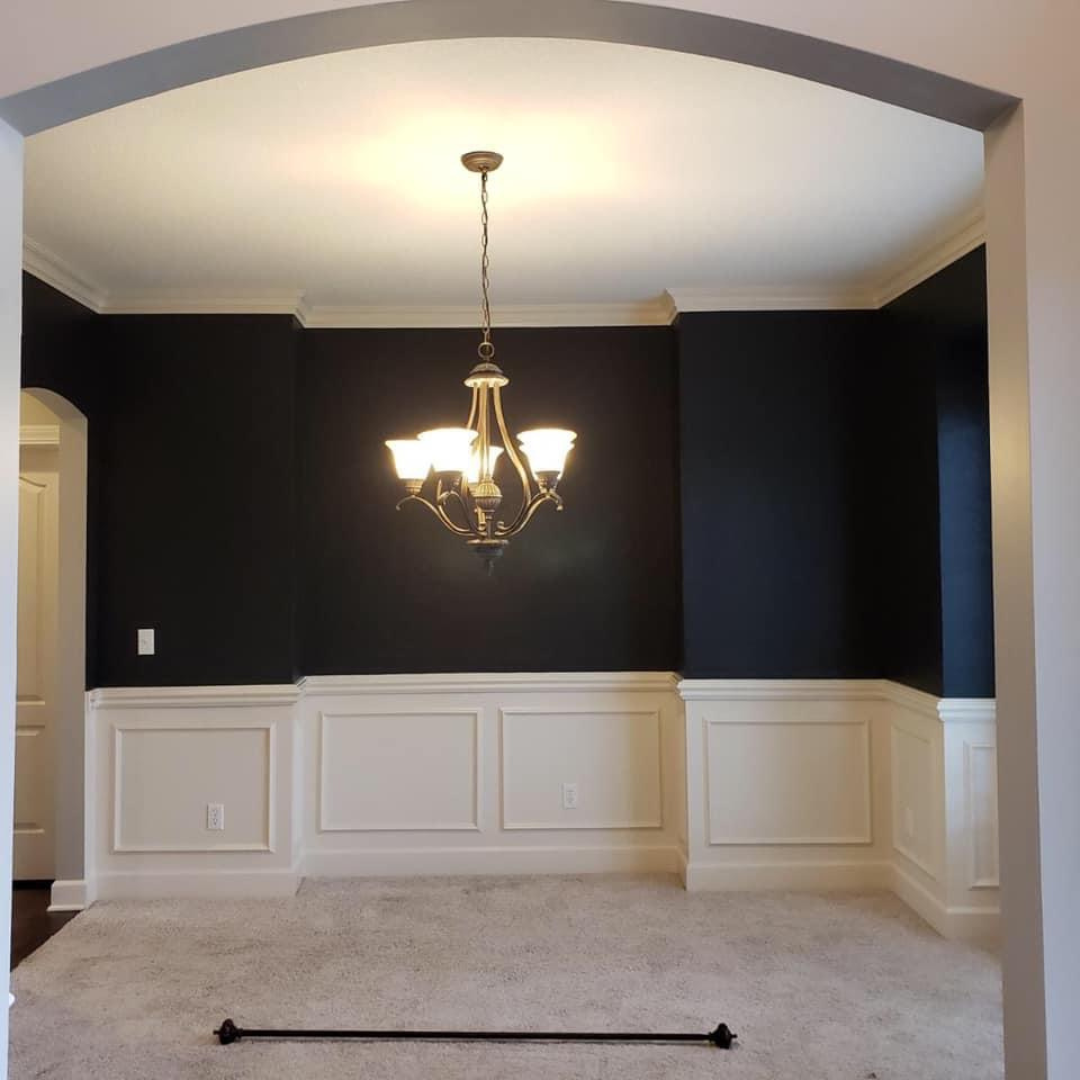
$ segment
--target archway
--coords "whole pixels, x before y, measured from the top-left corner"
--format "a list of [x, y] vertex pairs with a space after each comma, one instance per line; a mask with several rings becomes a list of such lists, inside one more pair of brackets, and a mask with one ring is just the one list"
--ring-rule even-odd
[[[21, 433], [22, 455], [46, 452], [51, 456], [47, 466], [56, 479], [54, 534], [48, 539], [56, 554], [55, 565], [39, 568], [49, 579], [50, 606], [47, 648], [48, 665], [24, 665], [43, 680], [49, 751], [44, 767], [52, 806], [46, 840], [51, 858], [42, 863], [52, 880], [50, 912], [81, 910], [85, 903], [84, 874], [85, 842], [84, 813], [84, 698], [86, 678], [87, 536], [87, 418], [75, 405], [55, 391], [29, 387], [22, 392]], [[23, 641], [20, 625], [19, 651], [31, 644]]]
[[[1009, 918], [1005, 952], [1007, 1055], [1020, 1076], [1045, 1073], [1044, 980], [1040, 851], [1030, 838], [1039, 834], [1035, 697], [1027, 307], [1023, 121], [1011, 96], [850, 47], [721, 16], [600, 0], [533, 5], [484, 0], [412, 0], [408, 3], [370, 5], [229, 30], [98, 67], [14, 95], [0, 102], [0, 114], [23, 134], [172, 87], [242, 69], [330, 50], [401, 41], [460, 36], [566, 36], [638, 44], [722, 57], [799, 75], [971, 126], [988, 132], [987, 218], [990, 233], [991, 367], [994, 455], [995, 569], [1001, 729], [1003, 886]], [[5, 191], [18, 191], [17, 139], [5, 162]], [[1059, 440], [1046, 451], [1053, 464], [1068, 458], [1069, 444]], [[1066, 791], [1067, 774], [1055, 773], [1056, 790]], [[1060, 569], [1061, 546], [1055, 543], [1048, 552]], [[884, 53], [891, 45], [883, 33], [875, 39]], [[828, 33], [827, 16], [821, 16], [821, 34]], [[1068, 895], [1068, 881], [1057, 886]]]

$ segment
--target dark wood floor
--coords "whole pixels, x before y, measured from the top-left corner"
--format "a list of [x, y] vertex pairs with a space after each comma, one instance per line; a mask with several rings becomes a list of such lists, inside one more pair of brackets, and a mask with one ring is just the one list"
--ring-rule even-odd
[[67, 923], [77, 913], [48, 913], [47, 908], [50, 901], [50, 888], [46, 885], [36, 885], [24, 888], [22, 882], [14, 887], [12, 897], [11, 954], [11, 969], [15, 967]]

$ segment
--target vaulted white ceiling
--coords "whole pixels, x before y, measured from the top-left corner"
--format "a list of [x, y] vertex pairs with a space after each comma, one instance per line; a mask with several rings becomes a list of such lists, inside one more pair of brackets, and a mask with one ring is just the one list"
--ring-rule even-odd
[[491, 180], [493, 301], [508, 316], [521, 305], [582, 306], [648, 313], [667, 289], [686, 307], [874, 305], [922, 261], [972, 244], [980, 214], [983, 151], [979, 134], [830, 88], [732, 63], [636, 47], [562, 40], [485, 39], [420, 43], [359, 50], [278, 65], [177, 90], [66, 125], [27, 140], [27, 261], [77, 287], [103, 310], [286, 310], [299, 302], [311, 321], [365, 321], [407, 324], [415, 311], [443, 310], [447, 324], [472, 318], [477, 290], [478, 180], [458, 164], [462, 151], [495, 148], [507, 159]]

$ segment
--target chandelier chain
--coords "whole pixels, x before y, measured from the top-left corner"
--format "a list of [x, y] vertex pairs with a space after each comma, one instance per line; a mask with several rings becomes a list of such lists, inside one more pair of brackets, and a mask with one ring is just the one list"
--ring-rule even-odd
[[488, 245], [489, 239], [488, 192], [487, 188], [488, 170], [484, 169], [481, 173], [481, 240], [482, 244], [481, 263], [481, 281], [482, 303], [481, 311], [482, 333], [482, 341], [478, 351], [482, 360], [491, 360], [494, 355], [494, 347], [490, 341], [491, 329], [491, 321], [489, 291], [489, 264]]

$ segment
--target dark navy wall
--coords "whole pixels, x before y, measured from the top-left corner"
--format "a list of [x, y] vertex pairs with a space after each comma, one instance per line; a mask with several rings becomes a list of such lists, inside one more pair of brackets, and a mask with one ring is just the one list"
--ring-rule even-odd
[[679, 319], [681, 476], [683, 529], [684, 673], [690, 678], [873, 677], [879, 671], [874, 594], [881, 569], [874, 561], [874, 533], [880, 493], [868, 459], [877, 312], [737, 312], [681, 315]]
[[[101, 366], [107, 392], [102, 406], [101, 467], [104, 478], [99, 511], [99, 558], [98, 683], [103, 686], [285, 682], [295, 678], [293, 627], [295, 550], [294, 465], [294, 330], [288, 316], [169, 316], [113, 316], [102, 319]], [[156, 628], [156, 655], [136, 656], [136, 628]]]
[[[670, 670], [679, 666], [680, 619], [675, 355], [673, 334], [666, 328], [504, 329], [497, 334], [498, 359], [511, 380], [503, 401], [512, 433], [538, 426], [570, 427], [580, 434], [560, 487], [566, 511], [543, 508], [486, 579], [476, 556], [417, 505], [394, 511], [402, 493], [383, 440], [466, 420], [470, 395], [461, 383], [475, 359], [477, 333], [465, 330], [387, 331], [325, 330], [303, 332], [298, 373], [301, 550], [299, 636], [304, 673], [449, 671]], [[509, 500], [514, 498], [510, 471], [497, 473]]]
[[[511, 670], [682, 670], [690, 677], [888, 677], [948, 697], [993, 695], [984, 261], [976, 251], [879, 312], [688, 313], [672, 328], [509, 330], [498, 333], [499, 357], [513, 380], [505, 398], [513, 431], [545, 423], [572, 426], [581, 434], [564, 482], [565, 513], [540, 513], [488, 580], [474, 556], [417, 508], [392, 509], [400, 494], [383, 441], [464, 416], [468, 397], [459, 385], [476, 350], [473, 331], [300, 331], [287, 316], [95, 316], [29, 276], [25, 284], [23, 382], [66, 395], [90, 418], [88, 685], [281, 682], [302, 673]], [[158, 656], [136, 657], [135, 630], [147, 624], [158, 631]]]
[[[946, 697], [994, 697], [993, 615], [985, 248], [978, 248], [884, 308], [893, 369], [907, 375], [909, 408], [898, 415], [888, 462], [895, 483], [907, 486], [909, 514], [894, 521], [892, 564], [897, 567], [886, 660], [888, 676]], [[937, 502], [931, 508], [920, 495], [931, 472], [936, 480]], [[907, 415], [914, 421], [906, 428], [902, 422]]]

